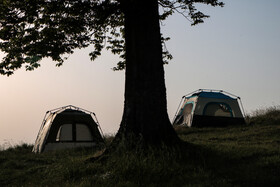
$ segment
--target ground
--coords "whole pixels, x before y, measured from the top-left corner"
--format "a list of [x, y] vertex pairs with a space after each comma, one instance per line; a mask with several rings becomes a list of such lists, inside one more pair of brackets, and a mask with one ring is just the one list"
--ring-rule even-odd
[[113, 154], [106, 159], [100, 160], [93, 162], [87, 161], [95, 154], [101, 154], [97, 150], [89, 149], [83, 149], [60, 151], [41, 154], [35, 154], [31, 152], [32, 146], [28, 145], [22, 145], [0, 152], [0, 186], [46, 186], [52, 184], [63, 186], [196, 186], [278, 186], [280, 182], [280, 123], [278, 124], [259, 124], [221, 128], [186, 128], [176, 129], [179, 136], [185, 143], [181, 146], [177, 148], [162, 147], [159, 149], [152, 148], [144, 152], [137, 150], [120, 154]]

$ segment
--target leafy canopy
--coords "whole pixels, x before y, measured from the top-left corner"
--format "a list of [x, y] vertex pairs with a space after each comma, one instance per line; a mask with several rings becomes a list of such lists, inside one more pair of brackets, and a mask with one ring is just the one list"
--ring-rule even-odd
[[[23, 0], [0, 0], [0, 49], [5, 55], [0, 64], [0, 74], [11, 75], [16, 70], [25, 65], [26, 70], [32, 70], [40, 66], [39, 62], [43, 58], [48, 57], [57, 62], [56, 66], [61, 66], [68, 56], [74, 52], [74, 49], [81, 49], [93, 45], [94, 49], [89, 55], [92, 61], [100, 55], [103, 48], [110, 50], [114, 54], [120, 55], [121, 60], [113, 70], [121, 70], [125, 68], [125, 53], [124, 30], [124, 14], [125, 7], [122, 3], [128, 0]], [[195, 25], [203, 22], [203, 19], [209, 17], [195, 8], [195, 3], [201, 3], [216, 6], [221, 6], [225, 5], [217, 0], [157, 0], [162, 10], [159, 19], [164, 20], [169, 16], [176, 12], [183, 15]], [[165, 63], [173, 57], [163, 48], [163, 55]], [[162, 43], [170, 38], [162, 38]]]

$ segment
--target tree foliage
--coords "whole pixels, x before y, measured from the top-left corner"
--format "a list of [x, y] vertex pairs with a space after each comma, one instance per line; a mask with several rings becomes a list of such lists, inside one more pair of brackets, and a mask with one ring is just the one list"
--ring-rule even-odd
[[[101, 50], [105, 48], [120, 56], [122, 60], [118, 63], [114, 70], [121, 70], [125, 68], [124, 16], [123, 15], [124, 9], [123, 2], [128, 0], [23, 0], [1, 0], [0, 7], [0, 49], [5, 55], [0, 64], [0, 73], [8, 76], [24, 65], [27, 70], [32, 70], [40, 66], [40, 60], [49, 56], [52, 60], [57, 62], [57, 66], [62, 65], [69, 55], [73, 53], [75, 49], [79, 49], [87, 47], [91, 45], [95, 47], [89, 55], [91, 60], [94, 60], [101, 55]], [[160, 18], [162, 21], [174, 13], [180, 13], [195, 25], [203, 22], [203, 19], [209, 17], [195, 8], [195, 3], [201, 3], [216, 6], [221, 6], [225, 5], [217, 0], [158, 0], [159, 5], [162, 7]], [[163, 50], [164, 64], [173, 57], [165, 48]], [[162, 42], [170, 39], [162, 37]]]

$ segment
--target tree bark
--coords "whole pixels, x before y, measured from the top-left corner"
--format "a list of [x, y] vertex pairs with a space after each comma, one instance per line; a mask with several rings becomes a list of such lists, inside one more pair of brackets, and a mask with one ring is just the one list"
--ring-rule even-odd
[[125, 19], [126, 64], [125, 95], [124, 111], [120, 128], [116, 136], [115, 141], [121, 141], [128, 145], [138, 144], [140, 142], [147, 145], [164, 144], [170, 144], [178, 142], [180, 141], [170, 122], [167, 112], [166, 89], [165, 85], [164, 72], [162, 57], [162, 50], [160, 29], [159, 20], [158, 4], [157, 0], [125, 0], [121, 2], [124, 9]]

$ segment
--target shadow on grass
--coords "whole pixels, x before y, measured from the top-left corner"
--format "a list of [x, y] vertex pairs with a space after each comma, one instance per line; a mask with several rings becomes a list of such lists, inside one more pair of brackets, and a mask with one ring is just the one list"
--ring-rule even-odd
[[[198, 129], [200, 135], [206, 134], [196, 139], [204, 138], [200, 144], [183, 142], [180, 146], [169, 147], [163, 146], [159, 148], [150, 147], [144, 151], [138, 149], [111, 153], [104, 159], [97, 160], [94, 162], [88, 162], [88, 159], [101, 150], [82, 149], [59, 151], [40, 154], [35, 154], [31, 153], [32, 146], [25, 145], [3, 151], [0, 152], [0, 186], [48, 186], [52, 185], [61, 186], [279, 186], [280, 182], [279, 178], [280, 174], [280, 155], [274, 145], [270, 147], [264, 146], [254, 146], [255, 139], [250, 139], [250, 133], [255, 133], [257, 127], [248, 130], [241, 128], [231, 129], [235, 134], [233, 140], [227, 139], [222, 136], [215, 134], [216, 140], [212, 140], [211, 129]], [[240, 132], [244, 131], [250, 140], [237, 146], [231, 143], [241, 138]], [[188, 134], [188, 139], [197, 134], [193, 128], [192, 133]], [[219, 133], [229, 131], [230, 129], [220, 129]]]
[[[112, 154], [106, 159], [97, 161], [91, 164], [100, 167], [94, 177], [88, 177], [88, 184], [123, 186], [274, 186], [279, 184], [279, 166], [273, 160], [270, 164], [266, 161], [261, 160], [267, 157], [272, 158], [278, 154], [269, 155], [261, 154], [237, 153], [233, 155], [230, 153], [218, 152], [204, 146], [196, 145], [187, 143], [183, 143], [181, 146], [170, 148], [171, 147], [151, 148], [143, 152], [129, 151], [116, 154]], [[277, 160], [280, 161], [278, 156]]]

